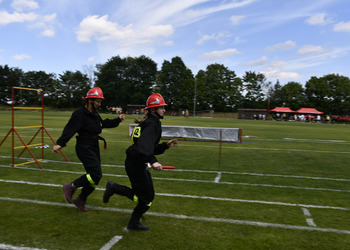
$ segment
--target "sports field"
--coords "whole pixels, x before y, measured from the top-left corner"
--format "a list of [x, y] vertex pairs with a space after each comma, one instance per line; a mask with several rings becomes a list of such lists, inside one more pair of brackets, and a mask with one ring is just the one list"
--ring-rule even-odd
[[[0, 248], [21, 247], [43, 249], [274, 249], [350, 249], [350, 125], [244, 120], [217, 118], [190, 118], [165, 116], [162, 125], [238, 128], [243, 129], [243, 143], [222, 143], [221, 173], [219, 173], [219, 144], [214, 142], [181, 141], [179, 146], [170, 150], [157, 158], [162, 164], [176, 166], [175, 170], [152, 171], [157, 196], [143, 223], [150, 226], [151, 230], [146, 232], [127, 232], [125, 228], [135, 204], [124, 197], [113, 196], [108, 204], [103, 204], [102, 197], [106, 182], [110, 179], [125, 185], [130, 185], [124, 170], [125, 149], [131, 144], [127, 134], [129, 125], [136, 116], [127, 115], [126, 120], [117, 128], [105, 130], [101, 135], [106, 138], [109, 147], [104, 151], [101, 144], [101, 153], [104, 175], [98, 188], [89, 198], [87, 205], [89, 212], [81, 213], [72, 205], [67, 204], [63, 198], [62, 185], [71, 181], [85, 173], [75, 154], [75, 138], [71, 140], [63, 151], [71, 162], [65, 162], [63, 156], [51, 154], [52, 144], [46, 135], [45, 143], [51, 146], [45, 150], [45, 160], [41, 162], [43, 170], [35, 163], [11, 168], [11, 136], [0, 146]], [[45, 127], [55, 140], [59, 137], [70, 116], [71, 112], [45, 112]], [[40, 111], [16, 111], [16, 126], [27, 126], [40, 124]], [[0, 111], [0, 139], [4, 138], [11, 127], [11, 111]], [[28, 142], [38, 129], [17, 129], [22, 138]], [[32, 160], [26, 151], [16, 163]], [[34, 154], [40, 159], [41, 150], [33, 147]], [[101, 114], [103, 118], [113, 118], [117, 115]], [[14, 144], [21, 146], [17, 138]], [[22, 149], [16, 149], [17, 156]], [[39, 138], [32, 143], [40, 143]]]

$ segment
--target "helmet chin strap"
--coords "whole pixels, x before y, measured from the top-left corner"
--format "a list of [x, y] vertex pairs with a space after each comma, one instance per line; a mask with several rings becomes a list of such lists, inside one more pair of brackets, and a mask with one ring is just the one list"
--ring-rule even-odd
[[159, 119], [163, 119], [164, 117], [165, 116], [160, 116], [157, 112], [155, 113], [156, 115]]
[[88, 99], [87, 106], [88, 110], [91, 105], [91, 107], [92, 111], [96, 111], [98, 109], [95, 108], [94, 101], [90, 99]]
[[150, 114], [154, 115], [160, 119], [163, 119], [164, 117], [165, 116], [160, 116], [157, 111], [157, 108], [151, 108], [155, 110], [154, 112], [150, 112]]

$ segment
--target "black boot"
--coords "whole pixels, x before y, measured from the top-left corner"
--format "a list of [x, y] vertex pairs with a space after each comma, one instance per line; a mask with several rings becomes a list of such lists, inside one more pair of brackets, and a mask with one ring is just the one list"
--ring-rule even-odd
[[106, 188], [103, 197], [103, 202], [106, 203], [108, 202], [110, 197], [114, 194], [117, 194], [122, 196], [126, 196], [130, 199], [133, 200], [134, 193], [133, 192], [131, 188], [121, 185], [110, 180], [109, 180], [106, 185]]
[[135, 207], [128, 225], [127, 228], [128, 230], [145, 231], [149, 230], [150, 229], [149, 226], [143, 225], [140, 223], [141, 217], [142, 219], [143, 214], [147, 212], [149, 208], [150, 207], [146, 205], [142, 202], [139, 202], [136, 207]]
[[128, 230], [143, 231], [148, 231], [150, 229], [149, 226], [141, 224], [140, 221], [140, 220], [142, 216], [137, 215], [134, 213], [133, 213], [131, 218], [127, 227]]
[[135, 224], [129, 224], [127, 227], [128, 230], [143, 231], [148, 231], [150, 229], [149, 226], [145, 225], [143, 225], [139, 222]]
[[109, 179], [106, 185], [106, 187], [103, 197], [103, 202], [106, 203], [108, 202], [110, 197], [114, 194], [115, 194], [115, 191], [112, 186], [114, 183], [110, 180]]
[[63, 185], [64, 197], [66, 201], [70, 204], [72, 203], [72, 197], [76, 190], [76, 188], [73, 183], [69, 183], [71, 184], [65, 184]]

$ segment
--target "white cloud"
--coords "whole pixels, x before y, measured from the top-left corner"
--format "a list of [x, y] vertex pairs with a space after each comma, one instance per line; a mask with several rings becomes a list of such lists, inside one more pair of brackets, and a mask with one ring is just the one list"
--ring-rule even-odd
[[324, 13], [319, 13], [317, 14], [316, 14], [310, 17], [306, 20], [307, 23], [311, 25], [325, 25], [332, 22], [333, 21], [329, 18], [326, 18], [326, 14]]
[[122, 41], [124, 40], [133, 39], [135, 43], [148, 43], [156, 37], [161, 36], [169, 36], [173, 34], [174, 30], [171, 25], [156, 25], [144, 28], [139, 30], [135, 30], [131, 24], [127, 26], [121, 26], [117, 23], [108, 20], [108, 15], [102, 16], [100, 17], [95, 15], [93, 16], [89, 16], [83, 19], [80, 24], [77, 33], [77, 40], [80, 42], [90, 42], [92, 38], [100, 41], [113, 40], [118, 40]]
[[[229, 9], [237, 8], [245, 6], [255, 2], [257, 0], [244, 0], [240, 1], [223, 1], [224, 4], [220, 4], [212, 7], [206, 8], [199, 10], [192, 10], [187, 13], [191, 13], [192, 14], [188, 16], [193, 18], [200, 17], [202, 18], [210, 14], [225, 10], [226, 11]], [[180, 0], [181, 4], [183, 1], [184, 0]], [[203, 1], [200, 2], [208, 2], [205, 0]]]
[[334, 25], [334, 31], [341, 32], [350, 32], [350, 21], [348, 22], [340, 22]]
[[5, 11], [0, 11], [0, 25], [6, 25], [11, 23], [22, 22], [30, 22], [35, 21], [38, 17], [38, 15], [34, 13], [21, 13], [15, 12], [12, 14], [9, 13]]
[[165, 40], [164, 45], [169, 46], [173, 46], [174, 42], [169, 40], [170, 41], [166, 41]]
[[281, 80], [286, 79], [291, 79], [296, 80], [300, 78], [300, 76], [298, 73], [294, 72], [291, 72], [278, 70], [269, 69], [271, 70], [261, 71], [262, 75], [263, 74], [269, 79], [277, 79]]
[[288, 65], [288, 63], [284, 61], [280, 60], [275, 60], [270, 63], [270, 67], [276, 68], [280, 68]]
[[88, 60], [89, 63], [93, 62], [95, 59], [95, 57], [89, 57]]
[[231, 49], [233, 48], [219, 51], [215, 51], [204, 53], [201, 57], [207, 60], [213, 61], [222, 59], [227, 58], [235, 54], [242, 54], [236, 49]]
[[232, 35], [227, 32], [220, 32], [216, 34], [214, 33], [210, 35], [203, 35], [197, 42], [196, 40], [196, 44], [201, 45], [206, 41], [210, 40], [214, 40], [218, 42], [218, 44], [224, 44], [225, 42], [224, 43], [225, 38], [232, 37], [230, 36]]
[[239, 15], [234, 15], [236, 16], [231, 16], [231, 17], [230, 19], [233, 25], [238, 25], [241, 21], [242, 20], [247, 16]]
[[49, 37], [54, 37], [55, 35], [55, 30], [51, 29], [47, 29], [45, 30], [40, 33], [42, 36]]
[[266, 48], [266, 50], [272, 51], [279, 50], [285, 50], [296, 47], [296, 43], [293, 41], [290, 40], [286, 41], [286, 42], [273, 45]]
[[128, 23], [133, 22], [137, 26], [134, 20], [139, 20], [139, 25], [144, 26], [150, 26], [163, 23], [171, 23], [173, 27], [178, 27], [197, 22], [205, 18], [218, 12], [225, 11], [246, 6], [257, 1], [255, 0], [223, 1], [212, 4], [207, 0], [180, 0], [164, 1], [138, 0], [136, 5], [135, 1], [121, 1], [122, 5], [118, 5], [118, 9], [115, 15], [124, 19], [124, 21]]
[[268, 61], [268, 57], [264, 56], [259, 59], [254, 61], [252, 61], [248, 62], [243, 65], [247, 66], [258, 66], [263, 65]]
[[16, 10], [13, 14], [6, 11], [0, 11], [0, 25], [7, 25], [13, 23], [29, 23], [28, 27], [36, 29], [42, 29], [41, 36], [52, 37], [55, 35], [54, 24], [56, 21], [56, 17], [57, 17], [56, 13], [48, 15], [40, 15], [33, 12], [23, 13], [17, 11], [28, 9], [34, 9], [39, 7], [36, 2], [28, 0], [29, 1], [23, 0], [17, 0], [12, 4]]
[[32, 57], [27, 54], [19, 54], [12, 57], [14, 60], [20, 61], [19, 60], [29, 59]]
[[11, 5], [15, 10], [16, 11], [21, 12], [27, 10], [31, 10], [39, 8], [39, 7], [38, 3], [32, 0], [13, 0], [12, 4]]
[[306, 45], [305, 45], [297, 51], [297, 54], [302, 55], [316, 55], [323, 54], [327, 52], [327, 50], [320, 46]]
[[30, 28], [34, 28], [43, 29], [43, 31], [41, 33], [41, 35], [47, 37], [51, 37], [55, 36], [54, 23], [56, 22], [56, 18], [57, 16], [55, 12], [54, 14], [42, 16], [39, 16], [37, 22], [34, 23], [29, 26]]
[[197, 42], [196, 40], [196, 44], [201, 45], [206, 41], [209, 40], [214, 39], [214, 34], [208, 35], [207, 34], [203, 35]]

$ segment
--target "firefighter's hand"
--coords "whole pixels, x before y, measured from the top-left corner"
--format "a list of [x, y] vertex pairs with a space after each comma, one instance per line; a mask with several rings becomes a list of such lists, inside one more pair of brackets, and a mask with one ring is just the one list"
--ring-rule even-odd
[[170, 148], [174, 146], [177, 146], [179, 144], [177, 139], [173, 139], [167, 142], [167, 146]]
[[59, 145], [54, 145], [53, 148], [52, 152], [54, 153], [52, 154], [57, 154], [57, 153], [61, 148], [61, 146]]
[[162, 165], [158, 162], [156, 162], [152, 164], [154, 170], [162, 170]]
[[125, 116], [126, 115], [122, 114], [118, 117], [122, 120], [120, 121], [124, 121], [125, 117]]

